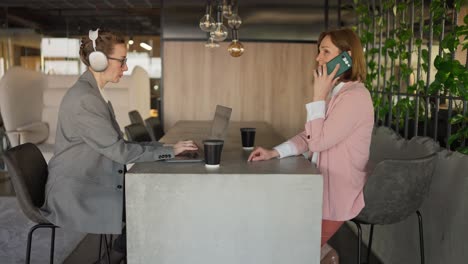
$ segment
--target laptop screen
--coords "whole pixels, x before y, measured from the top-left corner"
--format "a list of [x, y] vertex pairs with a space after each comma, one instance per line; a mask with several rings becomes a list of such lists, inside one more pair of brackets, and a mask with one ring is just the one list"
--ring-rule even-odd
[[227, 130], [231, 116], [232, 108], [227, 107], [219, 105], [217, 105], [211, 128], [210, 137], [212, 139], [224, 139], [227, 133]]
[[[224, 139], [227, 133], [227, 129], [229, 124], [232, 109], [224, 106], [217, 105], [214, 117], [211, 126], [210, 136], [209, 139]], [[204, 154], [201, 148], [197, 150], [199, 151], [193, 152], [187, 152], [183, 154], [179, 155], [172, 159], [164, 160], [167, 162], [174, 163], [197, 162], [202, 162], [204, 159]]]

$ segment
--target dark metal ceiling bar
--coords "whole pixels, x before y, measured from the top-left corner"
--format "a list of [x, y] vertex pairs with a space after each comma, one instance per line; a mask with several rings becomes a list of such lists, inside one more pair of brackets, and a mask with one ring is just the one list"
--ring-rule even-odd
[[134, 8], [134, 5], [133, 4], [128, 1], [130, 0], [124, 0], [125, 3], [128, 7], [133, 8]]
[[38, 30], [42, 30], [43, 28], [43, 26], [33, 21], [20, 17], [19, 16], [7, 13], [6, 18], [6, 25], [8, 26], [10, 21], [21, 25], [25, 27], [34, 29]]
[[[147, 5], [149, 8], [153, 8], [153, 6], [151, 2], [147, 0], [144, 0], [144, 1]], [[163, 1], [164, 0], [161, 0], [161, 6]]]
[[104, 0], [104, 2], [107, 6], [111, 8], [114, 8], [117, 7], [108, 0]]
[[76, 5], [72, 3], [67, 0], [63, 0], [64, 3], [68, 6], [72, 8], [77, 8], [77, 6]]

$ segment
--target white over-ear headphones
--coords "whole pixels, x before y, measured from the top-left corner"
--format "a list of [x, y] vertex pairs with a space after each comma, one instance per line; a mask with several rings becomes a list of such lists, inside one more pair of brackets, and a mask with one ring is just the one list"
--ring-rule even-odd
[[108, 61], [107, 57], [103, 52], [99, 51], [96, 50], [96, 41], [98, 37], [98, 35], [99, 27], [96, 31], [90, 30], [89, 31], [89, 36], [90, 40], [92, 40], [94, 51], [90, 53], [88, 58], [90, 65], [90, 66], [94, 71], [99, 72], [105, 71], [108, 65]]

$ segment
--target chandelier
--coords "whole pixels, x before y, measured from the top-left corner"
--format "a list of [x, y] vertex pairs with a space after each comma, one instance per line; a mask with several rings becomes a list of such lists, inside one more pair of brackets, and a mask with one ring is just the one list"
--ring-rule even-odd
[[[224, 25], [224, 21], [227, 21], [227, 24], [231, 31], [232, 37], [232, 41], [228, 48], [230, 55], [234, 57], [238, 57], [242, 55], [244, 51], [244, 48], [238, 37], [238, 30], [242, 22], [242, 21], [238, 14], [238, 4], [237, 0], [213, 0], [215, 1], [207, 0], [205, 15], [201, 18], [199, 23], [200, 29], [206, 32], [209, 32], [209, 38], [205, 45], [208, 48], [216, 48], [220, 46], [219, 43], [225, 40], [228, 35], [228, 28]], [[216, 22], [212, 15], [212, 9], [216, 10]]]

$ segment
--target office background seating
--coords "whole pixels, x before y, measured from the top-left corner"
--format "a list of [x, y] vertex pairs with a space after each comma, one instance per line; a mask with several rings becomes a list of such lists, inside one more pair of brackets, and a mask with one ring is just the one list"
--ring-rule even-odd
[[[4, 170], [5, 169], [3, 159], [3, 154], [4, 152], [8, 147], [9, 142], [8, 142], [5, 131], [2, 118], [0, 112], [0, 171]], [[0, 178], [1, 180], [1, 176]]]
[[162, 124], [159, 118], [155, 117], [150, 117], [146, 119], [145, 118], [145, 123], [148, 130], [153, 141], [157, 141], [164, 136], [164, 132], [163, 129]]
[[410, 140], [389, 140], [389, 137], [398, 137], [393, 131], [384, 127], [374, 128], [368, 170], [370, 174], [364, 189], [365, 207], [356, 218], [352, 220], [356, 225], [358, 232], [358, 263], [361, 263], [361, 245], [362, 237], [361, 224], [370, 224], [367, 263], [369, 262], [369, 255], [372, 245], [374, 225], [381, 225], [394, 224], [402, 221], [414, 213], [418, 214], [418, 220], [420, 251], [420, 261], [424, 264], [424, 245], [422, 215], [418, 210], [421, 206], [425, 197], [429, 191], [433, 173], [436, 165], [437, 153], [439, 149], [439, 145], [429, 138], [414, 138]]
[[129, 141], [138, 142], [150, 142], [151, 140], [150, 134], [148, 132], [146, 128], [143, 124], [131, 124], [125, 127], [125, 131], [127, 138]]
[[144, 124], [143, 119], [139, 112], [137, 110], [133, 110], [128, 113], [131, 125], [132, 124]]
[[42, 107], [42, 96], [45, 84], [45, 79], [43, 74], [38, 72], [26, 70], [20, 67], [13, 67], [8, 70], [0, 81], [0, 107], [7, 135], [13, 147], [23, 142], [41, 143], [47, 138], [49, 132], [47, 124], [43, 122], [41, 117]]
[[[164, 136], [164, 133], [163, 128], [160, 119], [157, 117], [150, 117], [146, 119], [143, 122], [143, 119], [138, 110], [133, 110], [128, 113], [131, 124], [140, 124], [145, 125], [148, 132], [150, 136], [152, 141], [157, 141]], [[135, 128], [131, 128], [132, 131]], [[128, 134], [127, 137], [128, 139]]]
[[[66, 92], [78, 79], [79, 75], [48, 75], [18, 67], [13, 67], [8, 70], [0, 81], [0, 107], [4, 121], [7, 134], [12, 146], [28, 142], [37, 144], [47, 162], [53, 154], [53, 146], [55, 139], [58, 111], [62, 98]], [[112, 102], [117, 120], [122, 130], [126, 125], [130, 124], [126, 114], [132, 109], [136, 109], [141, 113], [149, 113], [150, 108], [149, 77], [146, 71], [137, 65], [129, 76], [123, 76], [118, 84], [110, 83], [105, 88], [106, 95]]]

